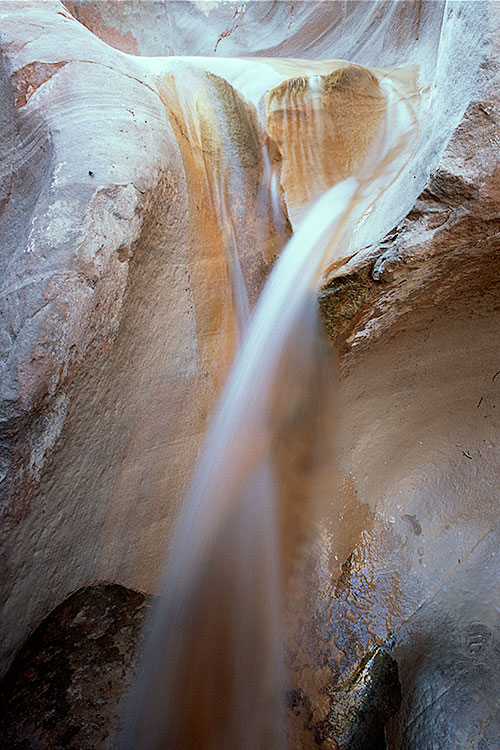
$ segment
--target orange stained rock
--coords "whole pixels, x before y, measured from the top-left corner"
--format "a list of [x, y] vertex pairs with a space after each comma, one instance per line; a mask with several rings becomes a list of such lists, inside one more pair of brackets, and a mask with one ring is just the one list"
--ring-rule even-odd
[[283, 160], [281, 179], [293, 220], [302, 216], [310, 205], [327, 189], [336, 183], [354, 174], [365, 158], [379, 129], [385, 113], [386, 103], [377, 79], [370, 71], [355, 65], [341, 65], [329, 74], [289, 79], [266, 95], [267, 130], [281, 152]]

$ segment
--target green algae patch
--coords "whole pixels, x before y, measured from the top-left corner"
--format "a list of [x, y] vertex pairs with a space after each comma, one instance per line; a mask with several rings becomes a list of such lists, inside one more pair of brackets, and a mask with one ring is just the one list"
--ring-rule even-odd
[[326, 331], [330, 339], [336, 344], [341, 344], [350, 331], [364, 308], [374, 297], [376, 292], [374, 283], [367, 269], [347, 275], [334, 278], [321, 289], [318, 296], [321, 318]]
[[[221, 120], [225, 120], [227, 135], [231, 142], [244, 169], [258, 169], [261, 161], [261, 136], [258, 125], [256, 109], [246, 102], [240, 94], [224, 79], [214, 74], [207, 72], [206, 77], [214, 91], [223, 117], [219, 117], [218, 128], [220, 128]], [[212, 100], [212, 106], [216, 102]]]
[[326, 94], [340, 94], [354, 91], [361, 85], [364, 90], [367, 85], [374, 90], [369, 93], [378, 94], [378, 82], [375, 76], [369, 70], [355, 66], [348, 66], [337, 69], [322, 77], [323, 81], [323, 89]]

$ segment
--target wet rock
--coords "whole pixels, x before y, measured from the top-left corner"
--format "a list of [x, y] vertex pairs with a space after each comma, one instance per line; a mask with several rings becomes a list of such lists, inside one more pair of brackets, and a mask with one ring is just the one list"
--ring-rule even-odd
[[114, 747], [116, 733], [120, 724], [124, 698], [134, 673], [136, 643], [148, 609], [148, 600], [145, 595], [111, 583], [96, 583], [72, 594], [42, 621], [29, 637], [15, 658], [0, 686], [0, 746], [13, 750], [68, 750], [102, 750]]
[[[441, 25], [444, 3], [422, 3], [390, 3], [370, 44], [353, 44], [358, 10], [369, 3], [169, 3], [168, 13], [157, 16], [164, 3], [68, 2], [0, 3], [3, 43], [0, 127], [5, 168], [0, 175], [0, 223], [3, 260], [0, 341], [4, 349], [0, 410], [0, 474], [6, 523], [2, 596], [4, 668], [30, 629], [67, 594], [101, 574], [128, 585], [152, 589], [188, 478], [233, 350], [234, 328], [224, 246], [196, 149], [188, 137], [172, 75], [159, 81], [138, 62], [115, 51], [153, 53], [343, 56], [368, 65], [416, 64], [417, 40]], [[410, 177], [419, 187], [397, 196], [393, 231], [333, 271], [319, 297], [326, 328], [342, 353], [344, 416], [340, 426], [343, 468], [362, 506], [371, 508], [343, 550], [344, 574], [328, 578], [326, 603], [311, 617], [322, 652], [307, 665], [319, 678], [309, 691], [306, 668], [290, 704], [308, 714], [304, 743], [361, 747], [369, 734], [382, 744], [382, 725], [397, 706], [399, 694], [394, 663], [379, 647], [392, 634], [403, 694], [402, 709], [392, 721], [391, 748], [496, 747], [499, 743], [491, 690], [499, 666], [495, 634], [498, 580], [498, 364], [499, 106], [497, 9], [490, 3], [488, 35], [477, 32], [492, 48], [474, 82], [474, 98], [443, 155], [436, 149]], [[4, 745], [44, 741], [47, 747], [89, 747], [110, 741], [119, 695], [93, 667], [109, 656], [112, 676], [123, 675], [120, 648], [129, 660], [137, 625], [126, 633], [108, 619], [105, 589], [95, 588], [98, 603], [91, 621], [66, 623], [60, 632], [50, 615], [23, 648], [5, 683], [10, 707]], [[256, 195], [260, 171], [256, 111], [234, 95], [230, 85], [210, 73], [212, 126], [230, 123], [243, 164], [245, 192]], [[254, 215], [239, 224], [251, 286], [258, 290], [288, 228], [273, 230], [261, 259], [251, 253], [259, 243], [251, 227], [263, 218]], [[460, 59], [474, 54], [479, 42], [453, 58], [446, 72], [454, 84], [447, 105], [469, 101], [460, 87]], [[452, 132], [462, 115], [459, 105], [434, 125]], [[458, 18], [486, 4], [448, 4]], [[243, 215], [244, 196], [231, 195], [235, 213]], [[108, 630], [121, 645], [117, 649], [106, 641]], [[360, 29], [371, 29], [369, 9]], [[127, 608], [112, 604], [120, 619]], [[73, 671], [76, 662], [89, 685]]]
[[385, 726], [398, 710], [401, 702], [401, 689], [399, 681], [397, 664], [387, 651], [380, 648], [366, 655], [350, 679], [343, 683], [331, 687], [328, 692], [331, 701], [330, 712], [326, 719], [314, 727], [315, 743], [321, 747], [325, 742], [333, 740], [339, 750], [386, 750]]
[[[368, 146], [378, 131], [385, 112], [386, 103], [376, 77], [364, 68], [338, 63], [339, 67], [326, 75], [304, 76], [287, 80], [266, 94], [266, 130], [277, 145], [283, 158], [280, 176], [292, 222], [295, 228], [307, 211], [328, 188], [354, 174], [366, 157]], [[306, 146], [315, 143], [314, 148]]]

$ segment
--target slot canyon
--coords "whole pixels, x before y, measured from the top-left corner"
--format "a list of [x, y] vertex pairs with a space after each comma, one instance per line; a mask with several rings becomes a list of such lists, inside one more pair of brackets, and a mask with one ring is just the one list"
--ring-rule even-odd
[[0, 0], [0, 484], [1, 530], [0, 749], [31, 750], [496, 750], [500, 747], [500, 551], [500, 4], [495, 0]]

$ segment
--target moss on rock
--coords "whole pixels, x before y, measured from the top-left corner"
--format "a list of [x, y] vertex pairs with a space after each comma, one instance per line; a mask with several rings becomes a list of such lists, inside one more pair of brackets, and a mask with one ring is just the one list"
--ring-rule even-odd
[[369, 276], [367, 269], [333, 279], [319, 292], [319, 302], [321, 317], [326, 331], [330, 339], [338, 346], [342, 344], [362, 309], [375, 297], [375, 286], [373, 281]]

